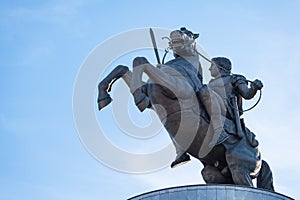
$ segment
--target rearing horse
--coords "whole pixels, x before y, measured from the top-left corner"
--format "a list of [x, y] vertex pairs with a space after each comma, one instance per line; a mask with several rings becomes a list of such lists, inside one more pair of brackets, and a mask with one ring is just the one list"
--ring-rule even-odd
[[[98, 84], [98, 106], [100, 110], [109, 104], [112, 100], [108, 93], [116, 80], [121, 78], [125, 81], [133, 95], [135, 103], [139, 110], [143, 111], [147, 108], [154, 109], [173, 141], [185, 152], [200, 160], [204, 166], [202, 173], [203, 178], [207, 183], [244, 185], [253, 187], [251, 179], [257, 178], [257, 187], [267, 189], [274, 191], [272, 173], [267, 163], [261, 159], [260, 154], [257, 148], [250, 145], [245, 137], [240, 138], [235, 135], [231, 135], [225, 139], [220, 136], [214, 146], [209, 145], [214, 137], [211, 133], [210, 114], [205, 106], [202, 89], [206, 87], [202, 82], [201, 67], [195, 45], [196, 35], [186, 29], [182, 29], [171, 32], [170, 37], [170, 46], [174, 53], [175, 59], [156, 67], [149, 63], [145, 57], [136, 57], [133, 61], [133, 68], [132, 73], [127, 66], [119, 65], [106, 77]], [[143, 72], [147, 74], [150, 79], [146, 82], [141, 81]]]

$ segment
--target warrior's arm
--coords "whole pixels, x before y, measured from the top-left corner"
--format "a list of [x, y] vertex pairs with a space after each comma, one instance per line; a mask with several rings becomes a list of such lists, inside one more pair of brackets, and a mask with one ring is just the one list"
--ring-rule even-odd
[[236, 77], [235, 86], [238, 93], [239, 94], [245, 99], [252, 99], [255, 95], [258, 92], [256, 91], [260, 89], [264, 86], [263, 85], [260, 80], [255, 80], [255, 81], [251, 83], [250, 87], [248, 87], [247, 81], [245, 77], [241, 76], [238, 76]]
[[239, 84], [237, 87], [237, 90], [240, 95], [245, 99], [250, 99], [254, 97], [257, 91], [258, 90], [253, 87], [247, 87], [249, 86], [245, 83], [241, 83], [243, 84]]

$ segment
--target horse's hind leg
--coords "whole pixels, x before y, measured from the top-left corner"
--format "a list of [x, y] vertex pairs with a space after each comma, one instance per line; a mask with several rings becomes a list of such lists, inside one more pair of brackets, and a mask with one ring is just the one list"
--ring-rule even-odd
[[234, 183], [232, 179], [230, 174], [228, 175], [224, 173], [221, 173], [225, 170], [220, 171], [219, 169], [215, 167], [210, 165], [207, 165], [202, 169], [201, 173], [203, 178], [206, 183], [213, 184], [232, 184]]
[[98, 101], [97, 99], [98, 105], [98, 109], [100, 110], [109, 104], [112, 100], [112, 99], [108, 93], [111, 89], [112, 85], [116, 80], [120, 78], [124, 75], [129, 71], [128, 67], [120, 65], [119, 65], [107, 76], [99, 83], [98, 88]]

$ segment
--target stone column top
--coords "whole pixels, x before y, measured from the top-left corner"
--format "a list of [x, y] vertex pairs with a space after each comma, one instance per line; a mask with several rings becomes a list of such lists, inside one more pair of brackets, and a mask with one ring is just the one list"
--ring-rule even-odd
[[128, 199], [129, 200], [202, 200], [206, 199], [213, 200], [238, 200], [242, 199], [249, 200], [292, 200], [293, 198], [274, 192], [262, 189], [242, 186], [232, 185], [215, 185], [202, 184], [198, 185], [190, 185], [167, 188], [157, 190], [144, 193]]

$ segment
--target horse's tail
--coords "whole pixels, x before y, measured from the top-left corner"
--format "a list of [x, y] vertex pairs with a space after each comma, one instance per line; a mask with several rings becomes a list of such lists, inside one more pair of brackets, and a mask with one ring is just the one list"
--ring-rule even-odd
[[263, 160], [262, 159], [262, 164], [261, 169], [257, 178], [257, 187], [269, 190], [274, 191], [273, 181], [273, 177], [272, 172], [267, 162]]

